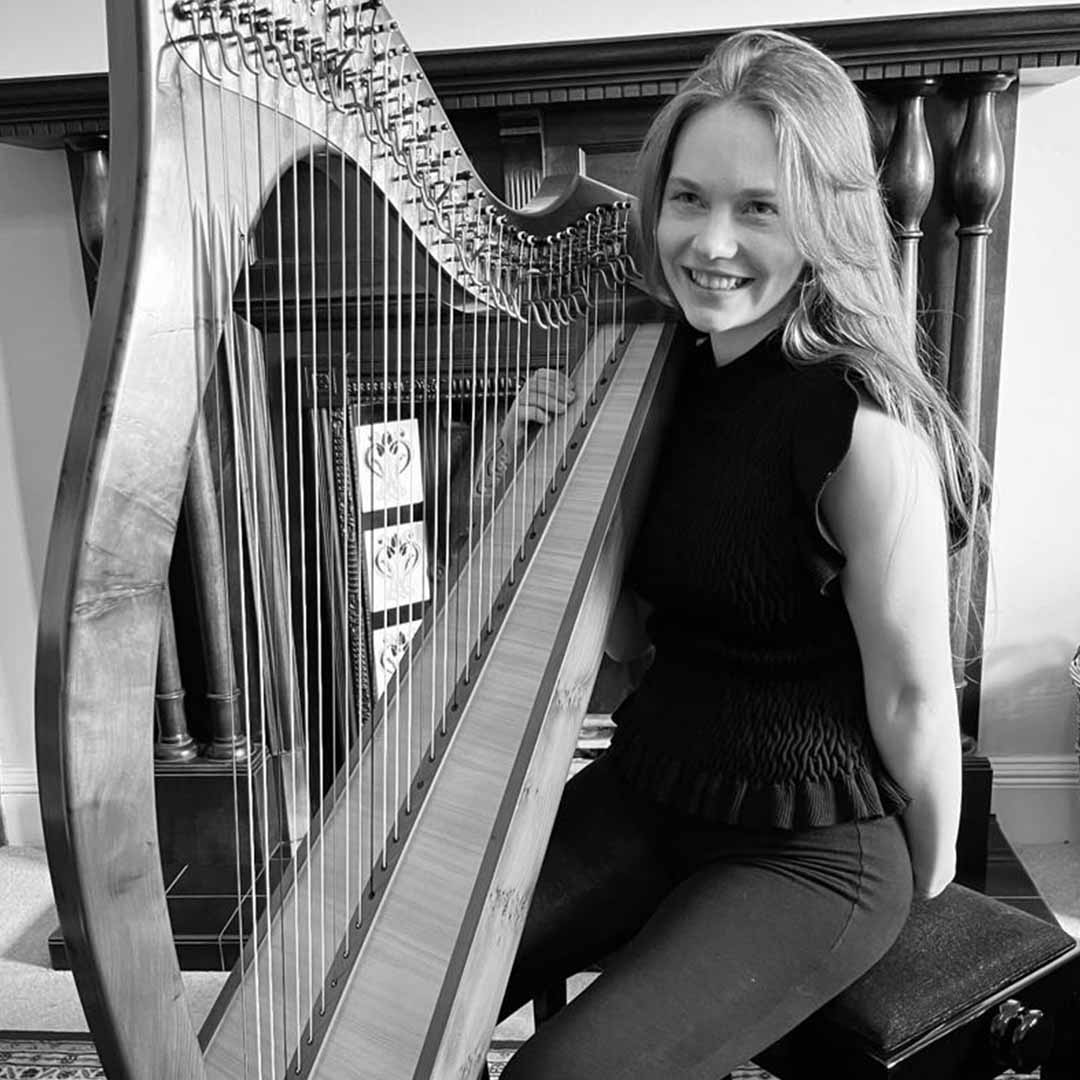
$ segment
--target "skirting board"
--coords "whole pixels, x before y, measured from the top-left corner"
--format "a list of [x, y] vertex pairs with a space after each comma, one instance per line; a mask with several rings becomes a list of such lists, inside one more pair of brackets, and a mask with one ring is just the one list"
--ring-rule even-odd
[[992, 811], [1001, 823], [1003, 831], [1012, 843], [1080, 843], [1080, 770], [1076, 754], [1051, 755], [990, 755], [993, 771]]
[[[1012, 843], [1052, 843], [1066, 841], [1080, 844], [1080, 770], [1076, 755], [991, 755], [994, 776], [992, 809]], [[15, 845], [41, 845], [43, 841], [38, 800], [36, 770], [31, 767], [0, 766], [0, 803], [7, 843]], [[585, 763], [574, 762], [578, 768]]]
[[24, 766], [7, 766], [0, 762], [0, 817], [3, 823], [3, 833], [9, 845], [42, 846], [44, 842], [38, 796], [37, 774], [35, 768]]

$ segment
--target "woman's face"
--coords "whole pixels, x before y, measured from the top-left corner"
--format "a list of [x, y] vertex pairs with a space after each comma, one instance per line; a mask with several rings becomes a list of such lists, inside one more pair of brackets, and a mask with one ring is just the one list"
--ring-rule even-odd
[[779, 201], [777, 144], [770, 124], [763, 112], [737, 104], [717, 102], [692, 115], [677, 138], [657, 225], [657, 245], [665, 280], [691, 326], [710, 335], [717, 360], [722, 363], [743, 353], [777, 326], [790, 310], [790, 295], [803, 267]]

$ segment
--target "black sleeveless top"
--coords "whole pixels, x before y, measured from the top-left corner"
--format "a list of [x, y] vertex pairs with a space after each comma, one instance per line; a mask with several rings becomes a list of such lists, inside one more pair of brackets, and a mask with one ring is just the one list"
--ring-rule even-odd
[[721, 822], [792, 829], [881, 816], [904, 809], [909, 797], [884, 769], [869, 730], [859, 647], [836, 579], [846, 560], [819, 525], [818, 503], [823, 487], [847, 453], [860, 396], [841, 370], [831, 364], [799, 369], [785, 358], [778, 331], [733, 362], [717, 368], [708, 339], [688, 333], [670, 361], [684, 366], [678, 396], [627, 573], [627, 583], [654, 607], [647, 626], [657, 654], [640, 687], [616, 712], [617, 727], [609, 753], [620, 774], [635, 788], [676, 809]]

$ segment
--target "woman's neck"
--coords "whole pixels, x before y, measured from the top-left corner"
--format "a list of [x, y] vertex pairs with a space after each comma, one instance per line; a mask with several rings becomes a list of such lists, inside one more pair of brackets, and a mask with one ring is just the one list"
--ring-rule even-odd
[[727, 330], [710, 333], [710, 341], [715, 362], [718, 367], [732, 362], [748, 352], [783, 324], [794, 306], [792, 302], [779, 304], [761, 318], [752, 323]]

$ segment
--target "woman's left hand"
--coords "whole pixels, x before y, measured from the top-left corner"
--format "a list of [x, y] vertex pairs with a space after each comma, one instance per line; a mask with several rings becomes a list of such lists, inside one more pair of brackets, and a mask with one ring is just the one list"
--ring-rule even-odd
[[502, 426], [502, 435], [507, 445], [513, 445], [524, 432], [527, 424], [531, 422], [547, 424], [558, 415], [565, 413], [568, 407], [576, 398], [576, 392], [566, 374], [560, 370], [549, 368], [540, 368], [531, 373], [508, 410]]
[[915, 867], [913, 896], [918, 899], [932, 899], [940, 895], [955, 878], [955, 855], [947, 864], [927, 872], [921, 872]]

